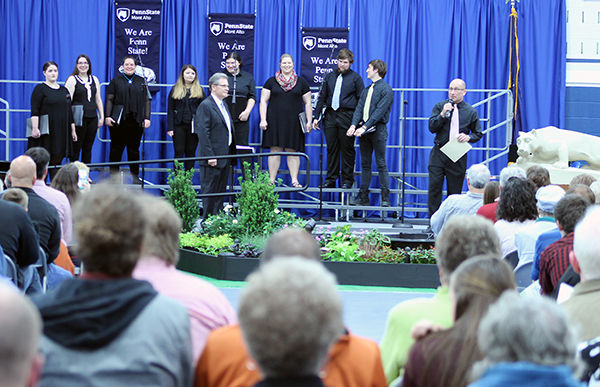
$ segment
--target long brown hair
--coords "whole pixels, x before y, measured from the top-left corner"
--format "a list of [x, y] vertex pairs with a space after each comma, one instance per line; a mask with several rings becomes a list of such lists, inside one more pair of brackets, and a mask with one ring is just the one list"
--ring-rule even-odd
[[454, 296], [455, 305], [454, 314], [454, 325], [449, 329], [429, 335], [423, 340], [422, 344], [426, 358], [421, 378], [421, 385], [430, 385], [433, 381], [427, 379], [432, 375], [440, 376], [444, 386], [455, 387], [465, 387], [469, 382], [469, 375], [473, 364], [482, 358], [477, 345], [477, 330], [480, 321], [487, 311], [489, 306], [498, 299], [505, 290], [515, 288], [514, 274], [508, 265], [496, 256], [490, 255], [481, 255], [465, 260], [452, 274], [450, 282], [451, 291]]
[[198, 73], [195, 67], [191, 64], [187, 64], [182, 67], [176, 83], [173, 88], [172, 93], [172, 97], [175, 99], [181, 99], [185, 97], [187, 92], [183, 75], [186, 69], [192, 69], [195, 73], [195, 78], [190, 88], [190, 98], [203, 98], [204, 96], [203, 90], [199, 83], [198, 78]]
[[56, 174], [52, 179], [51, 186], [52, 187], [64, 193], [67, 197], [71, 205], [74, 205], [80, 194], [80, 191], [77, 185], [78, 181], [78, 173], [79, 169], [75, 164], [69, 163], [60, 168]]
[[87, 73], [88, 77], [92, 75], [92, 66], [90, 58], [85, 54], [80, 54], [77, 58], [76, 60], [74, 69], [71, 75], [74, 76], [75, 76], [79, 75], [79, 71], [77, 67], [78, 62], [80, 58], [83, 58], [87, 60], [88, 64], [88, 69]]

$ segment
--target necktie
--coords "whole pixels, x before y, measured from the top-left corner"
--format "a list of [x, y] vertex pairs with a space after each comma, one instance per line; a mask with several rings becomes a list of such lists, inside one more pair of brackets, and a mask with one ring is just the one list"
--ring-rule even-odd
[[225, 119], [226, 124], [228, 131], [228, 145], [231, 145], [232, 141], [232, 133], [230, 125], [230, 119], [224, 104], [225, 103], [221, 101], [220, 105], [220, 109]]
[[366, 123], [368, 121], [369, 115], [370, 105], [372, 97], [373, 91], [373, 83], [369, 88], [363, 110], [363, 121]]
[[458, 136], [459, 132], [459, 117], [458, 106], [454, 104], [454, 110], [453, 108], [451, 119], [449, 136], [449, 140], [452, 140]]
[[336, 80], [332, 99], [332, 103], [331, 106], [333, 110], [338, 110], [340, 102], [340, 98], [341, 90], [343, 79], [342, 74], [339, 74]]

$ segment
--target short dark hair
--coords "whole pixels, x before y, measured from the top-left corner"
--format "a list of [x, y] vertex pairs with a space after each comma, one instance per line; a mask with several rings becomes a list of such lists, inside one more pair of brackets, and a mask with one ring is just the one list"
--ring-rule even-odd
[[50, 154], [45, 148], [41, 147], [32, 147], [25, 152], [25, 155], [29, 156], [36, 164], [36, 179], [43, 179], [45, 171], [48, 167], [50, 160]]
[[567, 234], [573, 232], [576, 225], [583, 217], [590, 203], [588, 200], [579, 195], [571, 193], [572, 194], [566, 194], [556, 205], [554, 212], [555, 217], [562, 229]]
[[137, 66], [137, 61], [135, 57], [136, 56], [130, 55], [125, 55], [122, 60], [121, 64], [122, 66], [127, 59], [132, 59]]
[[232, 51], [234, 52], [231, 52], [226, 56], [225, 61], [229, 59], [233, 59], [239, 62], [239, 67], [240, 69], [243, 65], [243, 62], [241, 57], [238, 52]]
[[376, 69], [378, 73], [381, 78], [384, 78], [387, 72], [387, 65], [384, 61], [377, 59], [370, 61], [369, 64], [375, 71]]
[[56, 62], [52, 61], [48, 61], [44, 63], [43, 68], [44, 73], [49, 67], [53, 65], [58, 68], [58, 66]]
[[541, 166], [537, 165], [532, 165], [527, 169], [526, 174], [527, 178], [535, 184], [538, 189], [543, 186], [549, 185], [551, 183], [550, 178], [549, 171], [545, 168]]
[[343, 48], [338, 52], [337, 59], [348, 60], [351, 65], [354, 61], [354, 57], [352, 51], [347, 48]]

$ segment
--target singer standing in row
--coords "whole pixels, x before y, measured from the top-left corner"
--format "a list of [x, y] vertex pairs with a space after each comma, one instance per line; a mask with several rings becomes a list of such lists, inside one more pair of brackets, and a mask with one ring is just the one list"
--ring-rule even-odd
[[[52, 61], [43, 64], [43, 73], [46, 81], [35, 87], [31, 96], [31, 134], [28, 138], [28, 148], [40, 146], [46, 149], [50, 154], [50, 165], [60, 165], [64, 157], [71, 157], [73, 142], [78, 140], [71, 110], [71, 99], [68, 89], [57, 83], [58, 73], [58, 65]], [[55, 173], [53, 168], [51, 176]]]
[[440, 206], [442, 199], [442, 190], [444, 179], [446, 177], [447, 191], [448, 195], [461, 193], [467, 165], [467, 154], [454, 162], [439, 149], [455, 137], [458, 142], [466, 142], [475, 143], [481, 139], [482, 133], [479, 118], [475, 109], [463, 99], [467, 91], [465, 82], [461, 79], [455, 79], [449, 84], [448, 95], [449, 99], [438, 102], [433, 108], [429, 123], [429, 131], [435, 134], [434, 145], [430, 154], [428, 170], [429, 170], [428, 207], [430, 217]]
[[[197, 134], [193, 133], [192, 122], [197, 109], [204, 98], [204, 91], [198, 80], [197, 71], [195, 67], [190, 64], [186, 64], [182, 68], [176, 83], [170, 92], [168, 100], [167, 123], [167, 134], [173, 138], [174, 154], [174, 158], [188, 158], [195, 157], [198, 143], [198, 139]], [[194, 161], [184, 161], [185, 170], [193, 170], [195, 162]]]
[[315, 111], [315, 119], [313, 123], [313, 129], [318, 129], [319, 121], [324, 120], [324, 129], [327, 145], [327, 174], [322, 188], [335, 188], [340, 172], [340, 154], [342, 163], [341, 172], [342, 189], [348, 189], [352, 187], [354, 179], [354, 168], [355, 160], [354, 137], [348, 137], [346, 133], [352, 122], [353, 114], [364, 87], [363, 81], [359, 74], [349, 68], [353, 62], [353, 52], [346, 48], [342, 48], [339, 52], [337, 58], [337, 70], [331, 72], [325, 76], [318, 98]]
[[251, 73], [240, 70], [243, 64], [242, 59], [237, 52], [230, 52], [225, 60], [226, 70], [223, 72], [227, 75], [229, 84], [229, 94], [225, 100], [233, 119], [235, 129], [236, 143], [239, 145], [249, 145], [249, 116], [256, 102], [256, 88], [255, 81]]
[[78, 140], [74, 143], [73, 156], [73, 160], [78, 160], [81, 152], [81, 160], [85, 163], [91, 163], [92, 151], [93, 145], [98, 128], [103, 125], [104, 117], [103, 103], [101, 98], [99, 81], [97, 77], [92, 75], [92, 65], [89, 57], [84, 54], [80, 54], [77, 58], [73, 73], [66, 80], [65, 85], [71, 96], [73, 106], [82, 106], [82, 114], [78, 115], [74, 114], [77, 137]]
[[[143, 78], [135, 74], [136, 62], [134, 56], [126, 55], [122, 61], [123, 71], [113, 78], [107, 88], [106, 93], [105, 120], [110, 129], [111, 143], [109, 158], [109, 162], [120, 162], [125, 146], [127, 149], [128, 161], [138, 161], [140, 157], [139, 148], [144, 129], [150, 127], [150, 103], [147, 86]], [[130, 164], [130, 172], [135, 183], [139, 181], [139, 164]], [[119, 167], [111, 167], [111, 172], [118, 172]]]

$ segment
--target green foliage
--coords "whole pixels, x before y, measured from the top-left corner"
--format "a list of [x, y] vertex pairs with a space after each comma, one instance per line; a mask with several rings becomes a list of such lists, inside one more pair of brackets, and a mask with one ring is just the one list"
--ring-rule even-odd
[[221, 212], [215, 215], [210, 216], [202, 222], [202, 231], [208, 235], [215, 236], [226, 234], [228, 234], [237, 239], [241, 235], [245, 233], [245, 230], [236, 217], [235, 213], [231, 209], [226, 212]]
[[196, 221], [200, 215], [200, 209], [196, 197], [196, 193], [192, 186], [193, 171], [186, 171], [182, 163], [175, 161], [173, 170], [169, 173], [168, 180], [169, 188], [165, 195], [167, 199], [175, 209], [181, 218], [183, 223], [183, 232], [189, 231], [193, 228]]
[[260, 167], [256, 162], [251, 170], [249, 162], [244, 162], [244, 168], [247, 179], [240, 178], [241, 186], [241, 192], [237, 199], [239, 214], [238, 218], [240, 223], [248, 234], [256, 235], [269, 234], [273, 232], [275, 228], [276, 214], [279, 196], [274, 191], [274, 186], [270, 181], [268, 174], [260, 169]]
[[229, 251], [229, 247], [234, 244], [234, 240], [227, 234], [216, 236], [201, 235], [193, 232], [188, 232], [180, 234], [180, 247], [190, 248], [195, 249], [203, 253], [211, 255], [217, 255], [221, 252], [225, 251]]
[[408, 248], [408, 247], [404, 249], [404, 253], [408, 258], [410, 263], [419, 264], [436, 264], [435, 250], [433, 247], [429, 248], [424, 248], [420, 246], [420, 247], [412, 249]]

